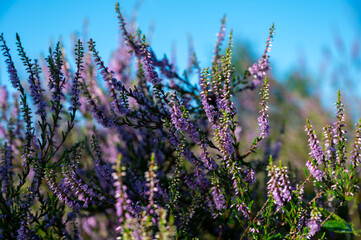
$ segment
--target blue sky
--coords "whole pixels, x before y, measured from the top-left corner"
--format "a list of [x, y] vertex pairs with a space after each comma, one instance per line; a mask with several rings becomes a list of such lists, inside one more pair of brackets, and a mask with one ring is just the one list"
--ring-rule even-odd
[[[336, 35], [340, 37], [347, 45], [351, 45], [356, 37], [360, 35], [360, 12], [361, 6], [356, 0], [342, 1], [321, 0], [317, 1], [306, 0], [302, 1], [262, 1], [228, 0], [220, 1], [212, 0], [204, 1], [186, 0], [180, 1], [158, 0], [144, 0], [138, 12], [138, 25], [146, 35], [154, 27], [151, 45], [159, 57], [165, 54], [170, 55], [172, 46], [176, 45], [180, 71], [185, 67], [188, 47], [187, 36], [192, 35], [196, 52], [203, 68], [207, 67], [210, 63], [213, 48], [220, 25], [220, 20], [225, 13], [227, 17], [227, 31], [232, 28], [236, 39], [248, 42], [255, 54], [262, 55], [270, 26], [275, 23], [276, 33], [271, 54], [271, 62], [275, 75], [279, 78], [284, 78], [285, 74], [298, 65], [302, 57], [310, 71], [317, 72], [322, 60], [322, 48], [335, 46], [334, 41]], [[0, 32], [3, 32], [11, 50], [15, 55], [15, 32], [19, 33], [26, 51], [31, 58], [39, 58], [40, 54], [47, 54], [49, 43], [54, 43], [61, 38], [69, 47], [71, 35], [75, 32], [81, 32], [85, 18], [89, 23], [89, 35], [97, 42], [97, 48], [105, 59], [109, 59], [110, 52], [116, 48], [118, 33], [118, 26], [114, 8], [115, 1], [83, 0], [36, 0], [32, 1], [20, 0], [0, 0]], [[136, 1], [119, 1], [126, 18], [130, 18]], [[0, 58], [1, 81], [7, 81], [3, 58]]]

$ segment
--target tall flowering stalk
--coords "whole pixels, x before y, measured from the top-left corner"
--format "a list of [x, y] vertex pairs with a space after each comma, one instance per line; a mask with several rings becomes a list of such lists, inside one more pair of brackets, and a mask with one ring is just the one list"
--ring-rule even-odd
[[317, 210], [318, 209], [314, 206], [311, 212], [310, 220], [308, 221], [307, 226], [309, 229], [308, 236], [307, 234], [307, 239], [311, 239], [319, 230], [320, 232], [321, 226], [321, 213]]
[[307, 123], [305, 131], [306, 131], [309, 138], [308, 143], [309, 141], [310, 154], [309, 152], [310, 158], [306, 165], [313, 177], [315, 177], [317, 181], [321, 181], [324, 174], [322, 172], [319, 168], [322, 163], [323, 163], [324, 159], [324, 154], [322, 148], [319, 144], [319, 141], [315, 132], [312, 127], [312, 126], [308, 120], [307, 119]]
[[20, 104], [23, 105], [21, 109], [24, 121], [26, 125], [26, 129], [25, 138], [26, 140], [24, 144], [23, 153], [22, 157], [24, 166], [28, 166], [32, 161], [31, 157], [32, 147], [31, 149], [32, 141], [34, 136], [33, 127], [33, 123], [31, 117], [31, 113], [32, 113], [27, 100], [27, 96], [23, 87], [21, 83], [16, 69], [10, 53], [10, 49], [7, 46], [2, 33], [0, 36], [0, 40], [2, 44], [1, 49], [6, 59], [5, 61], [7, 66], [7, 70], [9, 74], [9, 77], [13, 87], [19, 91], [21, 95], [21, 100]]
[[193, 142], [200, 146], [201, 150], [201, 160], [203, 164], [206, 168], [210, 170], [215, 170], [216, 165], [213, 159], [208, 155], [210, 155], [207, 149], [207, 145], [204, 139], [202, 139], [200, 131], [189, 119], [189, 114], [185, 106], [180, 104], [180, 103], [176, 96], [173, 95], [170, 103], [171, 105], [170, 111], [171, 113], [171, 121], [178, 130], [185, 132], [189, 135]]
[[37, 111], [34, 113], [39, 114], [39, 115], [42, 119], [42, 123], [45, 124], [46, 111], [45, 109], [47, 104], [44, 99], [42, 94], [42, 90], [40, 84], [40, 83], [36, 77], [35, 68], [34, 70], [34, 65], [31, 60], [26, 54], [21, 42], [20, 39], [19, 35], [16, 35], [17, 41], [17, 49], [19, 53], [19, 55], [23, 63], [26, 68], [27, 73], [29, 74], [28, 81], [30, 90], [30, 94], [33, 100], [35, 105], [37, 106]]
[[269, 166], [267, 168], [269, 180], [267, 183], [268, 196], [272, 198], [277, 207], [278, 210], [284, 206], [285, 204], [291, 200], [291, 188], [288, 174], [287, 173], [287, 167], [283, 166], [281, 162], [280, 162], [278, 167], [276, 167], [273, 163], [272, 159], [271, 158]]
[[268, 38], [266, 42], [266, 47], [263, 55], [258, 61], [258, 63], [254, 63], [251, 67], [248, 68], [250, 75], [254, 77], [254, 79], [251, 84], [251, 89], [252, 89], [258, 86], [263, 80], [266, 76], [267, 72], [270, 70], [269, 61], [269, 57], [268, 53], [270, 52], [272, 44], [272, 41], [275, 33], [275, 29], [274, 24], [270, 27], [270, 32]]
[[259, 127], [260, 125], [261, 131], [260, 137], [263, 138], [267, 137], [269, 134], [270, 125], [269, 124], [269, 116], [267, 112], [269, 108], [268, 106], [268, 102], [267, 101], [269, 97], [269, 87], [268, 80], [269, 79], [265, 78], [262, 90], [261, 90], [260, 94], [262, 97], [260, 105], [261, 105], [261, 110], [258, 112], [262, 115], [257, 119]]
[[346, 131], [344, 130], [345, 124], [345, 116], [343, 112], [344, 108], [343, 104], [341, 100], [341, 96], [340, 91], [338, 91], [337, 96], [337, 102], [335, 103], [336, 107], [336, 114], [337, 122], [334, 123], [333, 134], [333, 143], [335, 144], [336, 148], [336, 155], [338, 164], [344, 165], [343, 164], [345, 163], [346, 159], [345, 137]]

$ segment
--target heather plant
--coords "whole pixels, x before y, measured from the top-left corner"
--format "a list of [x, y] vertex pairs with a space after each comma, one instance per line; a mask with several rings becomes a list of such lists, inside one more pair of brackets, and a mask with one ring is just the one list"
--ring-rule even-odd
[[[269, 100], [272, 96], [269, 55], [275, 29], [271, 26], [264, 53], [256, 63], [247, 67], [241, 76], [236, 75], [232, 64], [233, 36], [230, 30], [227, 48], [222, 48], [226, 41], [226, 18], [222, 20], [215, 47], [211, 66], [201, 68], [195, 53], [191, 51], [188, 69], [182, 74], [177, 73], [173, 62], [166, 58], [158, 59], [141, 31], [127, 24], [117, 3], [115, 8], [123, 38], [108, 67], [102, 59], [93, 39], [78, 39], [74, 45], [75, 64], [71, 65], [60, 42], [50, 49], [47, 57], [38, 61], [28, 57], [18, 34], [16, 38], [17, 50], [27, 74], [27, 85], [21, 79], [3, 34], [0, 35], [0, 42], [12, 87], [18, 91], [10, 97], [6, 86], [0, 86], [0, 141], [2, 145], [0, 193], [0, 238], [5, 239], [218, 239], [304, 239], [334, 237], [333, 233], [343, 233], [352, 236], [360, 234], [348, 221], [348, 213], [345, 209], [350, 201], [357, 204], [360, 156], [361, 120], [356, 126], [353, 144], [347, 144], [344, 109], [339, 92], [336, 104], [336, 123], [323, 127], [324, 137], [320, 138], [309, 120], [305, 121], [309, 155], [303, 175], [278, 159], [280, 144], [270, 152], [263, 149], [274, 131], [283, 131], [270, 126]], [[242, 124], [236, 108], [238, 95], [247, 94], [259, 95], [256, 119], [250, 119], [259, 127], [252, 130], [253, 142], [240, 137]]]

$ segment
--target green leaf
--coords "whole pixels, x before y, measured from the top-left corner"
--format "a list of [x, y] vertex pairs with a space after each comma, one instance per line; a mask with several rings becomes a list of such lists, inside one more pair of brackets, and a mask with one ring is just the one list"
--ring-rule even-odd
[[353, 196], [351, 195], [347, 196], [345, 198], [346, 201], [351, 201], [353, 198]]
[[[331, 220], [335, 220], [340, 222], [347, 223], [346, 221], [336, 214], [333, 214], [330, 219]], [[321, 212], [323, 216], [328, 217], [331, 213], [331, 212], [323, 208], [318, 207], [320, 208], [317, 209]]]
[[354, 229], [352, 225], [353, 233], [355, 236], [360, 236], [361, 230], [361, 229], [357, 230]]
[[308, 173], [306, 168], [305, 167], [303, 168], [306, 179], [308, 177]]
[[[324, 225], [322, 227], [328, 230], [338, 233], [352, 233], [356, 235], [358, 235], [359, 232], [361, 232], [361, 230], [355, 230], [351, 224], [350, 224], [346, 221], [336, 214], [333, 214], [330, 219], [331, 220], [326, 221]], [[328, 217], [331, 213], [331, 212], [327, 210], [322, 208], [318, 208], [323, 215], [323, 216]]]
[[353, 233], [353, 230], [350, 224], [346, 222], [342, 219], [343, 221], [334, 220], [330, 220], [326, 221], [322, 228], [324, 228], [331, 231], [338, 233]]

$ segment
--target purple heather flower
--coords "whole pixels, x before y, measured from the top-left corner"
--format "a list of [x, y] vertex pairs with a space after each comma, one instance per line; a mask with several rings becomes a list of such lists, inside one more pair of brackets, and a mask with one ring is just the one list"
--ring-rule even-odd
[[317, 209], [313, 209], [311, 212], [311, 217], [309, 221], [307, 222], [307, 226], [309, 229], [309, 230], [308, 234], [307, 239], [311, 239], [321, 228], [321, 224], [320, 226], [321, 220], [321, 214]]
[[196, 192], [198, 188], [201, 192], [204, 192], [208, 190], [209, 189], [209, 185], [210, 183], [205, 174], [196, 166], [192, 173], [189, 174], [184, 176], [184, 181], [186, 184], [188, 186]]
[[157, 85], [161, 83], [161, 79], [160, 79], [156, 70], [154, 66], [152, 58], [151, 53], [148, 48], [149, 46], [144, 37], [143, 40], [141, 50], [142, 56], [142, 62], [146, 78], [148, 81], [155, 85]]
[[123, 93], [123, 91], [121, 82], [119, 82], [113, 77], [114, 73], [114, 72], [110, 71], [105, 65], [100, 56], [98, 51], [96, 51], [95, 47], [95, 43], [91, 38], [89, 42], [88, 41], [89, 48], [92, 53], [96, 63], [99, 67], [100, 73], [103, 78], [106, 82], [108, 86], [108, 91], [110, 92], [110, 96], [112, 100], [111, 106], [114, 111], [119, 114], [128, 114], [130, 110], [128, 109], [126, 100], [124, 99], [119, 99], [117, 90], [118, 92], [119, 90], [125, 99], [124, 91]]
[[322, 148], [319, 144], [319, 141], [315, 132], [309, 122], [310, 121], [307, 121], [307, 125], [305, 131], [307, 131], [307, 135], [309, 136], [309, 141], [308, 139], [309, 144], [310, 152], [309, 154], [311, 158], [306, 164], [312, 175], [319, 181], [322, 179], [323, 173], [319, 170], [318, 166], [321, 165], [324, 160], [324, 154]]
[[[42, 91], [39, 79], [38, 80], [38, 75], [39, 71], [37, 62], [35, 59], [35, 63], [34, 65], [28, 57], [27, 57], [18, 35], [16, 36], [17, 40], [17, 44], [19, 55], [22, 61], [26, 68], [28, 75], [28, 81], [30, 90], [30, 94], [33, 100], [34, 104], [37, 108], [37, 110], [35, 113], [39, 115], [42, 119], [42, 121], [45, 121], [46, 115], [46, 108], [47, 104], [44, 100], [42, 95]], [[23, 90], [22, 87], [19, 87], [20, 92], [23, 94]]]
[[215, 169], [216, 165], [216, 164], [213, 159], [209, 156], [209, 152], [207, 150], [207, 145], [204, 141], [200, 136], [198, 128], [190, 121], [185, 105], [181, 105], [177, 98], [173, 94], [172, 99], [170, 111], [171, 113], [171, 120], [172, 122], [178, 130], [183, 131], [189, 134], [190, 138], [198, 145], [199, 145], [202, 151], [201, 154], [201, 159], [204, 165], [207, 169], [211, 170]]
[[82, 229], [87, 235], [88, 235], [94, 238], [94, 234], [93, 229], [94, 231], [97, 225], [97, 220], [95, 216], [91, 216], [89, 217], [80, 219], [82, 220], [82, 225], [81, 223]]
[[[174, 148], [177, 149], [179, 148], [181, 143], [177, 136], [176, 137], [176, 132], [174, 127], [168, 126], [167, 129], [167, 136], [169, 141]], [[184, 158], [194, 165], [198, 167], [199, 163], [190, 150], [190, 149], [184, 146], [183, 146], [181, 150], [181, 153]]]
[[270, 128], [269, 123], [268, 114], [267, 114], [264, 112], [262, 112], [262, 114], [259, 118], [258, 116], [257, 122], [258, 120], [258, 125], [260, 126], [261, 130], [261, 135], [259, 135], [263, 138], [267, 137], [269, 134], [269, 130]]
[[239, 201], [231, 206], [232, 208], [236, 208], [239, 213], [240, 211], [247, 220], [251, 214], [247, 205], [239, 199], [236, 199]]
[[233, 139], [228, 127], [224, 122], [220, 127], [220, 129], [218, 132], [220, 139], [222, 147], [221, 147], [222, 149], [226, 154], [227, 155], [231, 156], [234, 152], [233, 141]]
[[106, 128], [113, 128], [115, 125], [113, 119], [112, 119], [104, 113], [104, 111], [100, 109], [100, 107], [96, 104], [94, 100], [91, 96], [90, 94], [86, 94], [86, 95], [88, 102], [88, 103], [91, 107], [91, 111], [98, 122]]
[[360, 164], [361, 158], [360, 152], [361, 146], [360, 148], [361, 142], [361, 120], [360, 118], [359, 123], [356, 124], [356, 131], [354, 143], [353, 142], [351, 153], [350, 151], [351, 157], [349, 158], [353, 161], [351, 162], [354, 168], [356, 167], [356, 165]]
[[[115, 206], [116, 210], [116, 213], [119, 219], [119, 225], [118, 225], [116, 230], [120, 232], [121, 235], [123, 231], [123, 226], [125, 222], [131, 222], [133, 218], [132, 214], [129, 214], [136, 211], [134, 205], [130, 199], [129, 200], [127, 192], [127, 188], [123, 183], [122, 178], [125, 174], [124, 170], [120, 170], [120, 172], [115, 172], [112, 174], [115, 181], [113, 182], [115, 189], [115, 194], [116, 202]], [[134, 226], [124, 226], [127, 227], [134, 228]], [[120, 161], [119, 164], [120, 166]], [[134, 233], [133, 236], [134, 238]]]
[[318, 165], [322, 164], [324, 155], [322, 148], [319, 144], [319, 141], [315, 132], [312, 128], [312, 127], [313, 126], [308, 123], [306, 127], [305, 131], [307, 131], [307, 135], [309, 136], [309, 141], [308, 139], [310, 151], [309, 155], [314, 159]]
[[19, 240], [25, 240], [32, 239], [34, 236], [34, 232], [31, 231], [28, 227], [29, 223], [27, 222], [27, 218], [21, 221], [21, 225], [17, 232], [17, 234], [18, 234], [16, 239]]
[[[50, 78], [48, 84], [49, 90], [53, 90], [52, 95], [52, 111], [56, 111], [56, 109], [59, 109], [62, 113], [60, 101], [64, 98], [64, 95], [63, 90], [67, 82], [62, 71], [63, 65], [63, 57], [61, 53], [60, 47], [60, 43], [58, 43], [56, 47], [55, 52], [52, 52], [50, 48], [49, 53], [49, 57], [46, 59], [48, 63], [50, 74]], [[38, 77], [37, 79], [36, 78], [37, 82], [39, 81]]]
[[213, 62], [217, 61], [219, 57], [219, 53], [221, 50], [221, 45], [224, 40], [226, 33], [226, 26], [225, 28], [226, 22], [226, 17], [224, 16], [222, 20], [220, 29], [218, 33], [216, 35], [217, 39], [216, 44], [214, 50], [214, 56], [212, 62]]
[[259, 232], [259, 230], [255, 228], [252, 227], [252, 229], [251, 227], [249, 231], [254, 234], [258, 234]]
[[[46, 229], [54, 225], [55, 221], [56, 221], [56, 217], [55, 215], [49, 216], [49, 214], [46, 214], [44, 218], [44, 224], [46, 221], [46, 225], [43, 227]], [[49, 219], [50, 216], [50, 221]]]
[[74, 111], [80, 107], [81, 106], [80, 99], [80, 92], [81, 92], [79, 88], [80, 86], [79, 80], [82, 79], [82, 71], [84, 70], [83, 61], [84, 54], [84, 50], [82, 42], [79, 39], [75, 47], [76, 56], [77, 70], [74, 77], [72, 86], [71, 87], [71, 94], [70, 92], [71, 98], [71, 106], [69, 107], [69, 111]]
[[4, 57], [5, 55], [6, 60], [5, 60], [7, 67], [7, 71], [9, 74], [12, 85], [15, 89], [22, 88], [21, 85], [15, 66], [10, 54], [10, 50], [7, 46], [2, 33], [0, 36], [0, 42], [2, 42], [2, 44], [0, 47], [3, 52]]
[[268, 58], [269, 58], [267, 54], [266, 55], [258, 60], [258, 63], [255, 63], [250, 67], [248, 69], [250, 73], [254, 78], [254, 79], [252, 82], [251, 88], [253, 89], [257, 87], [258, 85], [262, 83], [265, 78], [267, 74], [270, 69]]
[[271, 27], [269, 30], [270, 30], [269, 35], [266, 42], [266, 47], [264, 52], [264, 56], [265, 55], [271, 51], [272, 42], [275, 32], [275, 28], [273, 23]]
[[325, 144], [324, 144], [326, 148], [325, 157], [325, 162], [333, 164], [330, 160], [332, 157], [336, 155], [336, 151], [334, 142], [333, 141], [332, 133], [333, 129], [328, 125], [324, 127], [324, 134]]
[[74, 220], [77, 216], [76, 212], [72, 211], [74, 212], [69, 212], [67, 216], [67, 221], [70, 221]]
[[208, 170], [213, 170], [217, 168], [217, 165], [215, 161], [209, 156], [211, 154], [207, 151], [206, 147], [208, 146], [203, 140], [200, 145], [201, 153], [200, 152], [201, 158], [201, 159], [203, 163]]
[[2, 158], [3, 161], [2, 162], [0, 169], [2, 180], [2, 187], [1, 191], [5, 194], [8, 190], [10, 185], [11, 177], [12, 171], [11, 173], [12, 165], [11, 161], [12, 159], [12, 146], [5, 143], [4, 149], [4, 155]]
[[79, 80], [76, 76], [73, 81], [73, 83], [71, 89], [71, 94], [70, 92], [71, 98], [71, 106], [69, 107], [69, 111], [74, 111], [74, 110], [79, 108], [82, 105], [80, 101], [80, 96], [81, 90], [79, 88]]
[[199, 77], [199, 83], [201, 87], [201, 94], [200, 92], [201, 97], [201, 101], [205, 112], [209, 122], [213, 125], [215, 123], [216, 119], [220, 119], [216, 108], [215, 105], [211, 104], [212, 100], [210, 96], [212, 92], [208, 89], [209, 87], [208, 79], [210, 75], [209, 74], [209, 70], [208, 68], [204, 70], [203, 70]]
[[121, 187], [117, 187], [117, 185], [115, 182], [116, 189], [115, 196], [117, 200], [116, 205], [116, 213], [119, 218], [120, 222], [124, 220], [124, 212], [126, 212], [127, 208], [128, 200], [127, 199], [128, 197], [126, 191], [127, 190], [126, 186], [122, 185]]
[[280, 209], [286, 203], [290, 201], [291, 199], [291, 188], [288, 174], [287, 173], [287, 167], [285, 167], [281, 166], [277, 167], [271, 163], [267, 168], [268, 172], [268, 176], [271, 179], [267, 182], [268, 196], [273, 198], [274, 201], [277, 206], [277, 209]]
[[341, 100], [340, 90], [339, 92], [338, 90], [338, 95], [337, 102], [335, 103], [337, 111], [336, 112], [337, 116], [337, 121], [334, 125], [333, 132], [333, 144], [339, 148], [340, 148], [340, 150], [336, 152], [336, 157], [337, 163], [341, 165], [341, 167], [347, 158], [346, 155], [346, 149], [344, 145], [342, 144], [346, 141], [345, 136], [346, 131], [344, 130], [345, 124], [345, 116], [343, 112], [344, 112], [344, 106]]
[[270, 125], [269, 124], [269, 116], [267, 112], [268, 110], [268, 104], [267, 100], [269, 95], [268, 82], [267, 77], [264, 81], [263, 88], [260, 93], [262, 96], [262, 100], [260, 104], [261, 106], [261, 110], [258, 112], [262, 114], [261, 115], [257, 120], [259, 125], [261, 129], [261, 132], [260, 137], [263, 138], [267, 137], [269, 134]]
[[[221, 94], [221, 98], [217, 98], [217, 105], [220, 110], [227, 116], [226, 118], [231, 120], [236, 113], [236, 111], [234, 103], [230, 100], [232, 97], [231, 93], [230, 95], [231, 89], [231, 76], [233, 71], [232, 66], [231, 60], [232, 58], [233, 38], [232, 31], [231, 31], [229, 39], [229, 44], [225, 54], [221, 59], [221, 66], [220, 71], [221, 71], [220, 75], [223, 80], [223, 88], [222, 90], [220, 86], [217, 86]], [[218, 85], [218, 82], [212, 82], [215, 83]]]
[[173, 94], [172, 99], [170, 111], [171, 113], [171, 120], [175, 127], [180, 130], [189, 133], [192, 140], [197, 141], [199, 137], [199, 133], [194, 125], [188, 121], [186, 114], [185, 108], [184, 106], [182, 110], [182, 106], [176, 98]]
[[245, 178], [244, 179], [247, 183], [251, 184], [255, 183], [256, 180], [255, 175], [256, 173], [254, 169], [250, 168], [251, 169], [247, 169], [242, 173], [245, 174]]
[[29, 83], [29, 87], [31, 91], [31, 93], [30, 94], [34, 102], [34, 106], [35, 104], [37, 106], [37, 110], [35, 113], [40, 115], [41, 117], [45, 118], [46, 116], [46, 109], [47, 103], [45, 102], [41, 93], [43, 90], [41, 89], [40, 82], [36, 81], [35, 80], [30, 74], [28, 81]]
[[[93, 188], [91, 187], [82, 180], [76, 173], [74, 169], [77, 169], [70, 165], [62, 166], [62, 171], [65, 177], [64, 180], [64, 185], [70, 188], [75, 195], [78, 196], [78, 199], [84, 202], [82, 207], [85, 208], [97, 204], [95, 203], [104, 199], [104, 197], [100, 193]], [[98, 203], [99, 206], [102, 203]]]
[[274, 35], [274, 31], [275, 29], [273, 24], [270, 29], [270, 31], [266, 44], [266, 48], [262, 57], [258, 61], [258, 63], [255, 63], [250, 67], [248, 69], [250, 73], [254, 78], [251, 85], [251, 89], [253, 89], [263, 82], [267, 74], [270, 69], [269, 62], [269, 57], [268, 53], [270, 52], [272, 44], [272, 40]]
[[[209, 122], [210, 122], [212, 127], [216, 132], [216, 139], [223, 155], [223, 160], [227, 163], [234, 151], [233, 144], [233, 140], [232, 136], [230, 132], [229, 125], [230, 117], [228, 113], [225, 109], [219, 109], [219, 107], [225, 107], [216, 91], [214, 95], [216, 103], [211, 104], [212, 99], [209, 94], [210, 90], [208, 90], [208, 76], [209, 78], [208, 68], [203, 70], [200, 76], [200, 83], [202, 92], [201, 93], [201, 101], [207, 117]], [[217, 81], [212, 84], [217, 85]], [[214, 88], [217, 89], [217, 86]]]
[[96, 169], [100, 176], [106, 180], [113, 183], [114, 179], [111, 174], [111, 171], [105, 166], [103, 162], [99, 144], [94, 135], [93, 134], [91, 141], [91, 145], [92, 153]]
[[321, 181], [324, 175], [324, 173], [315, 166], [313, 162], [309, 160], [310, 161], [307, 161], [306, 165], [310, 172], [312, 176], [316, 178], [317, 181]]
[[52, 170], [48, 170], [45, 174], [45, 178], [51, 191], [62, 201], [64, 201], [64, 202], [67, 206], [75, 211], [78, 211], [81, 207], [79, 203], [75, 200], [71, 199], [72, 198], [68, 196], [66, 190], [67, 192], [68, 188], [62, 185], [60, 189], [59, 185], [55, 182], [54, 172]]
[[219, 188], [213, 185], [211, 194], [212, 192], [213, 199], [215, 206], [218, 211], [222, 211], [221, 210], [226, 208], [225, 203], [224, 195], [221, 193]]
[[151, 158], [148, 165], [149, 170], [145, 173], [146, 183], [147, 188], [148, 186], [148, 192], [147, 190], [146, 194], [148, 197], [148, 204], [146, 208], [146, 213], [147, 213], [144, 217], [145, 219], [149, 217], [150, 214], [151, 218], [151, 221], [155, 224], [156, 224], [158, 216], [157, 217], [156, 209], [158, 208], [158, 204], [155, 201], [155, 193], [159, 191], [158, 190], [156, 186], [159, 181], [157, 178], [156, 172], [158, 167], [157, 166], [155, 162], [155, 157], [154, 153], [152, 153]]

